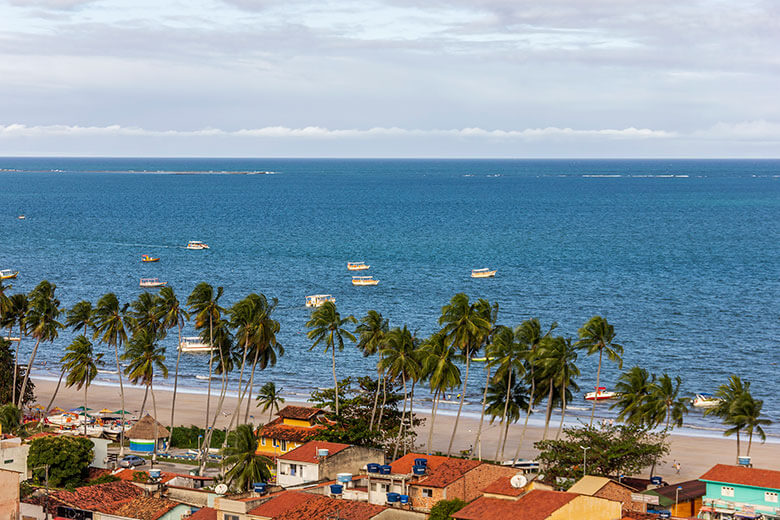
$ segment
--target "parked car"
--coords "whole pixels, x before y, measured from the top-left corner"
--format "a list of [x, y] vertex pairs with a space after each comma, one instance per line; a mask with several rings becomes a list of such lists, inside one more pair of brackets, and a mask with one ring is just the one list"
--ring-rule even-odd
[[146, 462], [146, 460], [138, 456], [134, 455], [127, 455], [120, 460], [119, 464], [121, 467], [128, 468], [140, 466], [144, 465]]

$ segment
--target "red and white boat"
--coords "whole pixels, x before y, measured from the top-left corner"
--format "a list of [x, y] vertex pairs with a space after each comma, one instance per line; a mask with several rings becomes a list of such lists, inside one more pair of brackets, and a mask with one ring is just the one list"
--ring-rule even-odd
[[606, 387], [597, 387], [596, 391], [587, 393], [584, 398], [589, 401], [599, 401], [606, 400], [614, 398], [617, 394], [613, 392], [606, 391]]

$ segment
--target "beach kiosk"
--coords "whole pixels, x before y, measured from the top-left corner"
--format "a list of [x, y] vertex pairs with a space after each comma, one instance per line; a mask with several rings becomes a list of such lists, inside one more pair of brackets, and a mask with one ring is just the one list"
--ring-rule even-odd
[[[130, 441], [130, 450], [135, 452], [150, 453], [154, 452], [155, 440], [159, 441], [168, 438], [169, 434], [169, 430], [153, 418], [151, 415], [147, 414], [128, 430], [126, 431], [125, 436]], [[158, 451], [163, 447], [158, 446]]]

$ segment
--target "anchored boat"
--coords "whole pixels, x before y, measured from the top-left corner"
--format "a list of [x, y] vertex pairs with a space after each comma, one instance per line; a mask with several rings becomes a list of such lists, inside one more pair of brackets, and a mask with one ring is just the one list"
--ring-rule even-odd
[[167, 282], [161, 281], [157, 278], [140, 278], [140, 287], [145, 287], [149, 288], [160, 287], [167, 285]]
[[484, 278], [495, 277], [497, 270], [491, 270], [487, 268], [483, 268], [481, 269], [472, 269], [471, 274], [471, 278]]
[[143, 256], [142, 254], [141, 261], [144, 262], [157, 262], [161, 259], [158, 257], [152, 257], [148, 255], [144, 254]]
[[207, 353], [215, 350], [215, 348], [203, 342], [200, 337], [182, 337], [182, 341], [179, 345], [179, 351], [186, 353]]
[[372, 276], [352, 276], [352, 284], [356, 286], [371, 286], [378, 285], [379, 281], [374, 279]]
[[590, 392], [585, 395], [585, 399], [589, 401], [599, 401], [606, 400], [614, 398], [617, 394], [613, 392], [606, 391], [606, 387], [598, 387], [595, 392]]
[[720, 404], [720, 399], [719, 399], [708, 393], [698, 393], [692, 401], [692, 405], [697, 408], [712, 408]]
[[12, 279], [17, 277], [19, 273], [19, 271], [13, 271], [9, 269], [3, 269], [5, 270], [0, 270], [0, 280], [8, 279]]
[[356, 271], [367, 270], [371, 267], [364, 262], [348, 262], [347, 265], [348, 270], [352, 271]]
[[189, 241], [186, 247], [186, 249], [195, 250], [210, 249], [208, 245], [200, 241]]
[[330, 302], [335, 303], [335, 299], [332, 295], [328, 294], [320, 294], [318, 295], [314, 295], [306, 296], [306, 307], [318, 307], [329, 301]]

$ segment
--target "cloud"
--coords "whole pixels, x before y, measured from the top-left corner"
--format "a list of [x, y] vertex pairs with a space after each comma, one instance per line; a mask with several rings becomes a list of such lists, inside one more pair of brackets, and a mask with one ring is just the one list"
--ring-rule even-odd
[[20, 7], [31, 7], [61, 11], [69, 11], [79, 9], [95, 2], [98, 0], [10, 0], [10, 4]]

